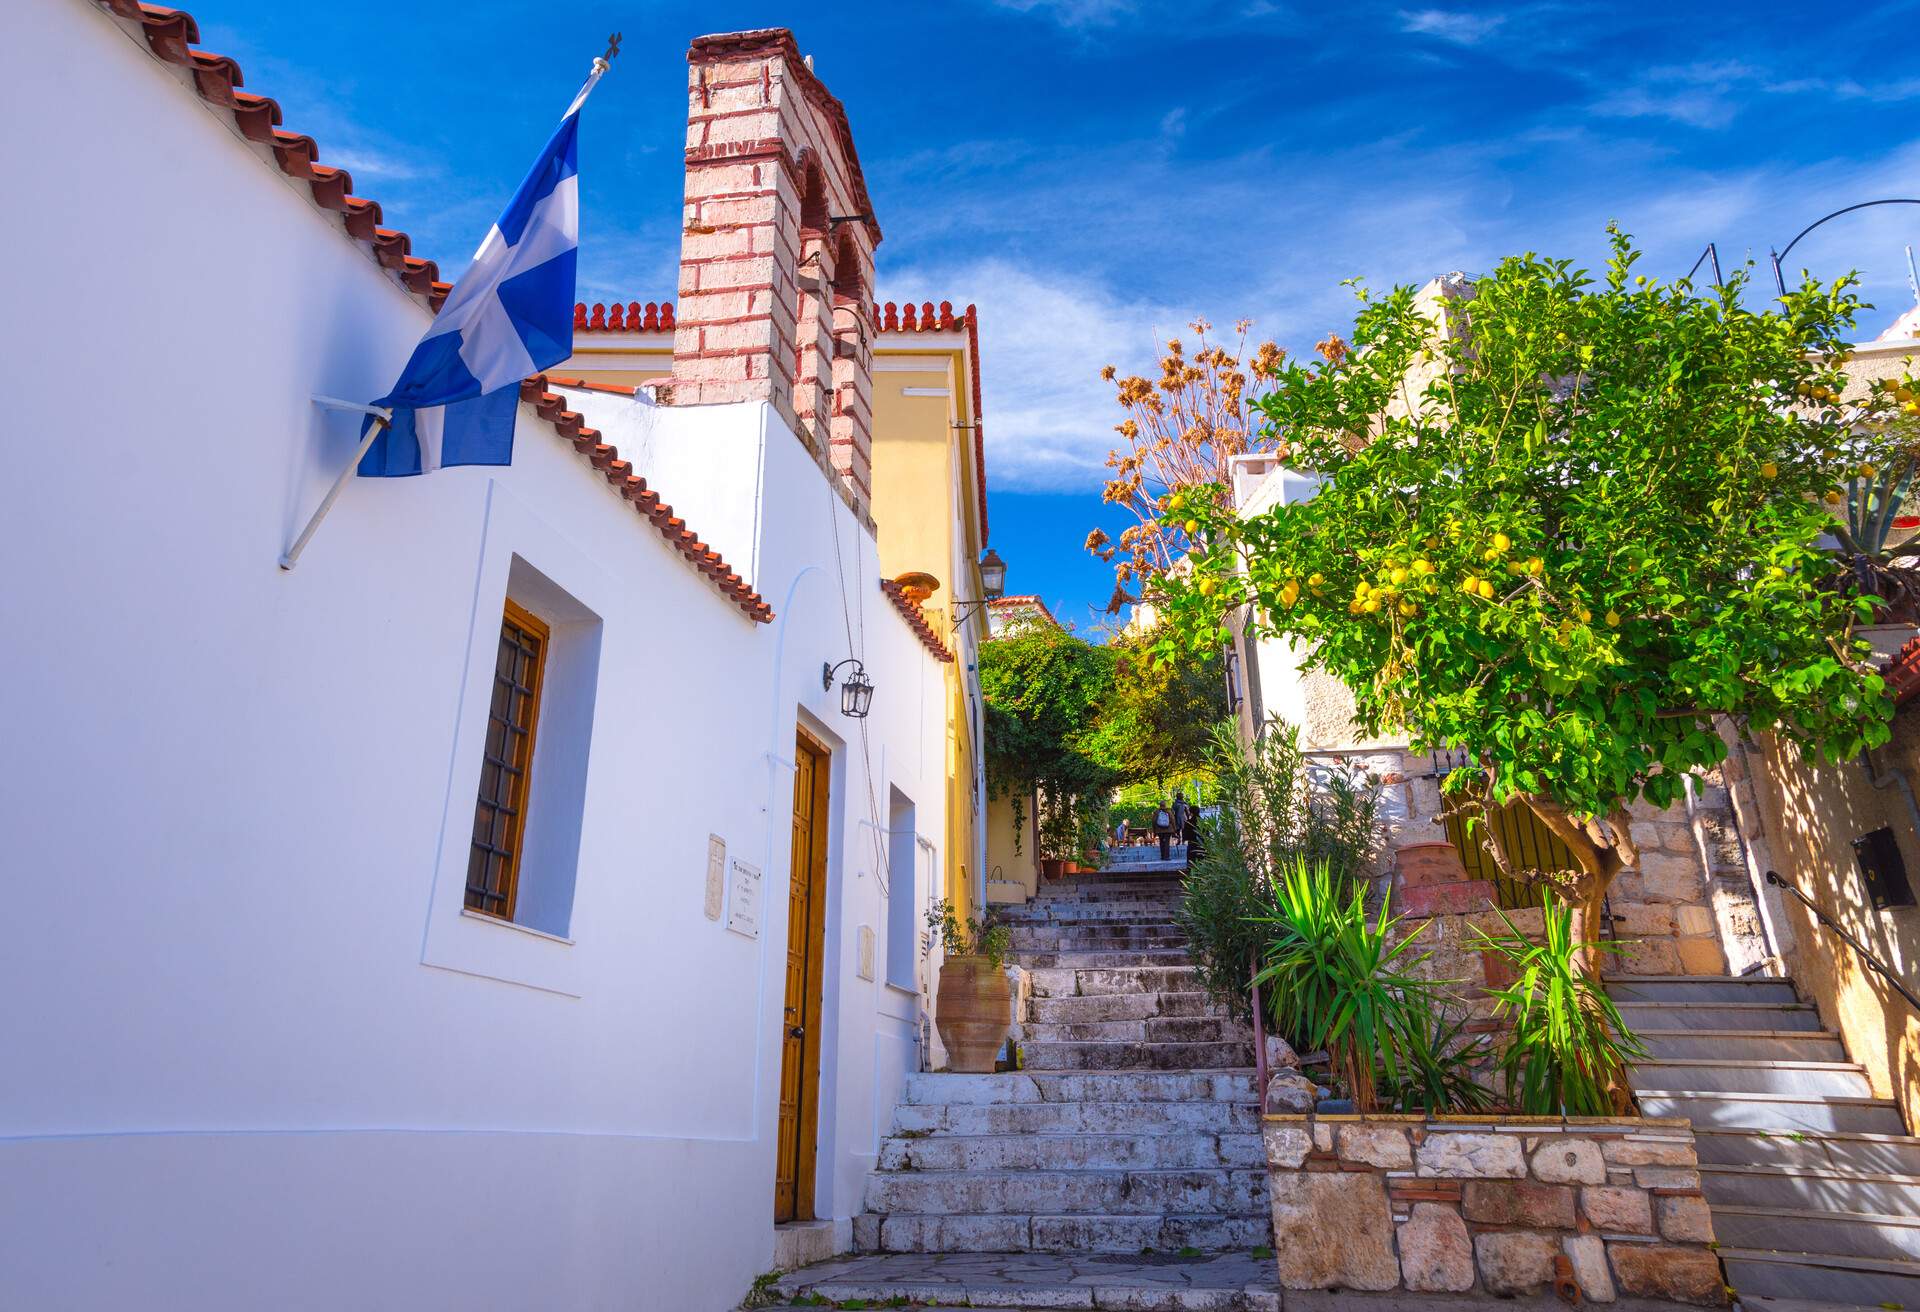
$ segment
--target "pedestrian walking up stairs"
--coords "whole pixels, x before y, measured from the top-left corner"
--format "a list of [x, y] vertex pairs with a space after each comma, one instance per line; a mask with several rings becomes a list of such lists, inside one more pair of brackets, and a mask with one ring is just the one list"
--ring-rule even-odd
[[936, 1253], [1241, 1254], [1270, 1245], [1271, 1226], [1248, 1027], [1219, 1013], [1203, 992], [1173, 916], [1181, 890], [1178, 872], [1124, 869], [1052, 880], [1033, 903], [1002, 913], [1011, 926], [1014, 960], [1030, 969], [1033, 988], [1018, 1071], [975, 1075], [941, 1073], [912, 1075], [868, 1186], [866, 1214], [855, 1218], [855, 1246], [865, 1252]]
[[1747, 1304], [1763, 1308], [1769, 1299], [1920, 1309], [1920, 1140], [1906, 1135], [1896, 1104], [1873, 1097], [1862, 1067], [1849, 1061], [1838, 1034], [1824, 1029], [1813, 1006], [1800, 1000], [1790, 979], [1765, 977], [1620, 977], [1608, 980], [1608, 990], [1651, 1053], [1633, 1072], [1632, 1082], [1645, 1115], [1687, 1117], [1695, 1125], [1701, 1181], [1729, 1282]]

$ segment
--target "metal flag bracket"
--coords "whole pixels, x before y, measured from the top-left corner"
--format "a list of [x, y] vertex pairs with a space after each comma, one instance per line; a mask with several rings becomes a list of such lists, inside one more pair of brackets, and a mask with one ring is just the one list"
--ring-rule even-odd
[[315, 532], [350, 479], [373, 442], [390, 425], [392, 412], [390, 408], [358, 403], [327, 396], [313, 395], [312, 403], [326, 409], [364, 413], [374, 417], [375, 421], [362, 437], [353, 455], [331, 486], [300, 534], [279, 558], [279, 566], [282, 571], [292, 570]]

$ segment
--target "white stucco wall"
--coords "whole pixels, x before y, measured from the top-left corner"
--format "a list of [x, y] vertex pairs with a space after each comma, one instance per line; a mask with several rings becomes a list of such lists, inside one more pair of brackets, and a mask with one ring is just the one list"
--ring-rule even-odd
[[[859, 926], [887, 924], [869, 798], [910, 795], [922, 834], [944, 834], [942, 673], [878, 592], [874, 546], [793, 436], [760, 404], [642, 414], [625, 398], [581, 396], [578, 404], [777, 611], [773, 626], [752, 624], [524, 405], [513, 466], [352, 483], [294, 573], [274, 563], [352, 447], [354, 422], [307, 399], [383, 393], [428, 319], [371, 258], [92, 4], [39, 0], [0, 92], [0, 162], [39, 199], [0, 209], [6, 479], [0, 479], [8, 752], [0, 790], [13, 944], [1, 959], [0, 1307], [730, 1308], [769, 1261], [795, 719], [834, 742], [817, 1210], [850, 1218], [913, 1047], [917, 998], [858, 975]], [[578, 822], [542, 850], [576, 856], [567, 943], [460, 914], [493, 639], [509, 574], [531, 571], [596, 648], [568, 681], [581, 742]], [[761, 935], [745, 939], [702, 914], [708, 834], [765, 871]], [[878, 689], [864, 736], [820, 683], [821, 663], [849, 655], [848, 629]]]

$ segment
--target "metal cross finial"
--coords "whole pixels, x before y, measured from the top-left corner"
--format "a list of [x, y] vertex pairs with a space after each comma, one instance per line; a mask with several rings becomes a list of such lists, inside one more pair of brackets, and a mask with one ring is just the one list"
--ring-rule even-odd
[[623, 35], [620, 31], [610, 34], [608, 48], [601, 58], [610, 63], [618, 54]]

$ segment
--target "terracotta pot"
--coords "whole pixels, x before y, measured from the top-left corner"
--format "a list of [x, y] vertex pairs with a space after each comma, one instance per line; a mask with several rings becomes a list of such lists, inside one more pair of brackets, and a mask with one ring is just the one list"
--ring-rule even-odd
[[1043, 877], [1050, 879], [1057, 879], [1062, 875], [1064, 863], [1061, 859], [1047, 858], [1042, 858], [1041, 865]]
[[1082, 872], [1082, 868], [1079, 862], [1074, 860], [1063, 860], [1062, 865], [1062, 873], [1068, 875], [1078, 874]]
[[990, 1073], [1011, 1026], [1011, 988], [1003, 968], [996, 968], [987, 957], [949, 956], [940, 969], [935, 1023], [947, 1053], [950, 1070], [962, 1073]]

